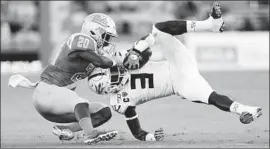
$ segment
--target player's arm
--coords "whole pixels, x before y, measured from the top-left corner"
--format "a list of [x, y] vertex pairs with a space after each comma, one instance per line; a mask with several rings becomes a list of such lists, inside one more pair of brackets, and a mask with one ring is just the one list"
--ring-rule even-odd
[[104, 56], [103, 56], [96, 54], [96, 43], [92, 38], [88, 36], [83, 34], [78, 33], [70, 36], [69, 40], [67, 41], [67, 45], [71, 51], [70, 51], [69, 55], [68, 55], [70, 59], [81, 59], [90, 63], [91, 63], [97, 67], [104, 68], [104, 69], [109, 68], [115, 65], [116, 63], [116, 62]]
[[[132, 48], [133, 49], [128, 50], [128, 51], [123, 61], [124, 67], [130, 70], [138, 69], [144, 66], [149, 60], [152, 54], [152, 52], [150, 48], [155, 42], [155, 40], [152, 34], [151, 33], [147, 35], [146, 35], [136, 42]], [[134, 59], [133, 56], [136, 56], [137, 58], [138, 59]]]
[[80, 58], [93, 64], [94, 66], [99, 67], [104, 69], [109, 68], [115, 65], [116, 63], [112, 60], [104, 56], [98, 55], [94, 52], [93, 52], [90, 50], [85, 51], [83, 50], [77, 50], [68, 56], [73, 57], [75, 56], [76, 58]]
[[125, 112], [126, 121], [130, 130], [135, 138], [141, 141], [157, 141], [162, 140], [164, 136], [163, 131], [164, 130], [159, 130], [155, 131], [155, 134], [152, 134], [146, 131], [141, 128], [140, 123], [138, 117], [138, 115], [135, 110], [137, 108], [134, 106], [129, 106]]

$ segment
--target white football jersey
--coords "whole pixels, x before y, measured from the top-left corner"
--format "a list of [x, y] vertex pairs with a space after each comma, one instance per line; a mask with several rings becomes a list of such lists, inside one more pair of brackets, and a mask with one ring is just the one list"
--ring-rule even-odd
[[111, 94], [110, 99], [110, 103], [113, 109], [120, 114], [124, 114], [128, 106], [136, 106], [141, 104], [158, 98], [165, 97], [172, 95], [177, 95], [183, 99], [187, 99], [193, 101], [199, 101], [204, 103], [208, 103], [208, 99], [213, 90], [211, 86], [208, 83], [200, 74], [197, 67], [196, 61], [190, 50], [181, 42], [173, 36], [159, 31], [154, 27], [153, 30], [154, 34], [156, 34], [156, 42], [151, 48], [153, 54], [151, 57], [150, 61], [146, 63], [143, 67], [137, 70], [129, 71], [129, 81], [119, 93]]
[[128, 106], [134, 106], [142, 104], [151, 100], [159, 98], [168, 96], [174, 94], [173, 92], [173, 88], [169, 70], [168, 63], [167, 61], [161, 61], [157, 62], [149, 61], [147, 64], [140, 69], [130, 71], [129, 81], [124, 88], [119, 92], [115, 94], [111, 94], [110, 99], [110, 103], [113, 109], [119, 113], [123, 115]]
[[112, 94], [110, 98], [110, 103], [113, 109], [119, 113], [124, 114], [128, 106], [135, 106], [155, 99], [172, 95], [178, 95], [180, 99], [187, 99], [193, 101], [199, 101], [204, 103], [208, 103], [208, 99], [213, 90], [206, 80], [201, 76], [198, 70], [195, 58], [191, 52], [183, 43], [176, 38], [153, 27], [153, 32], [151, 33], [156, 35], [156, 40], [155, 44], [151, 47], [152, 53], [153, 53], [149, 62], [145, 66], [138, 70], [130, 71], [130, 79], [128, 83], [123, 90], [116, 94]]

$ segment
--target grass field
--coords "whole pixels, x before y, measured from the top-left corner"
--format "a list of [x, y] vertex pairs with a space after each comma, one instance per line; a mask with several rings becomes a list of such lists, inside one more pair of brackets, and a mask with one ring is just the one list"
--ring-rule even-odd
[[[116, 129], [121, 133], [113, 140], [95, 145], [94, 147], [175, 147], [183, 147], [187, 148], [192, 147], [198, 148], [205, 147], [214, 147], [269, 148], [269, 71], [254, 72], [246, 71], [237, 71], [235, 72], [204, 72], [203, 75], [215, 89], [219, 92], [230, 96], [242, 103], [259, 106], [263, 108], [263, 114], [261, 118], [254, 122], [247, 125], [241, 124], [237, 115], [221, 111], [212, 106], [192, 103], [185, 100], [181, 100], [174, 96], [150, 102], [140, 106], [137, 110], [143, 127], [147, 130], [151, 131], [162, 126], [165, 131], [165, 140], [162, 142], [140, 142], [134, 139], [128, 129], [123, 116], [113, 112], [113, 117], [109, 122], [100, 127], [100, 129]], [[9, 75], [1, 76], [1, 147], [59, 147], [63, 148], [88, 147], [76, 139], [69, 142], [60, 142], [51, 132], [53, 124], [45, 120], [37, 113], [32, 105], [32, 90], [22, 89], [13, 89], [7, 87]], [[94, 94], [88, 90], [85, 83], [78, 90], [79, 94], [92, 101], [97, 101], [109, 103], [105, 98]], [[29, 75], [28, 77], [35, 81], [39, 77]]]

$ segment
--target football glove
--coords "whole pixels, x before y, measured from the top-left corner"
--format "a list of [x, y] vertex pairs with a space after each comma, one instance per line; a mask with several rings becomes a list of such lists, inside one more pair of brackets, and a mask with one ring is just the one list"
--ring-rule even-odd
[[142, 59], [141, 54], [141, 52], [135, 49], [130, 49], [132, 50], [129, 50], [123, 62], [125, 68], [129, 70], [133, 70], [141, 68], [140, 67], [140, 60]]
[[154, 134], [156, 141], [160, 141], [164, 140], [164, 129], [162, 128], [158, 128], [160, 129], [155, 130]]

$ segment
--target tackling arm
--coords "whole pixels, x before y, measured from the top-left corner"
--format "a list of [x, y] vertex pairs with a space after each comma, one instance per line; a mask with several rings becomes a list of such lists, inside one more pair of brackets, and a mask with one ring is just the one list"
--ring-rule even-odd
[[115, 65], [116, 63], [116, 62], [104, 56], [103, 56], [96, 54], [97, 48], [96, 43], [91, 37], [84, 34], [79, 33], [75, 33], [70, 36], [66, 43], [70, 51], [69, 52], [68, 57], [71, 59], [80, 59], [84, 60], [93, 64], [94, 66], [99, 67], [104, 69], [109, 68]]
[[136, 107], [134, 106], [129, 106], [126, 111], [125, 113], [126, 121], [130, 130], [135, 138], [141, 141], [145, 141], [146, 139], [146, 135], [147, 137], [148, 132], [145, 131], [141, 128], [140, 123], [138, 119], [138, 116], [135, 110]]
[[89, 50], [77, 50], [73, 52], [69, 55], [70, 58], [74, 58], [75, 57], [83, 59], [83, 60], [91, 62], [91, 63], [97, 67], [103, 68], [104, 69], [109, 68], [115, 65], [116, 63], [116, 62], [104, 56], [98, 55], [96, 53]]

